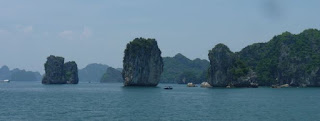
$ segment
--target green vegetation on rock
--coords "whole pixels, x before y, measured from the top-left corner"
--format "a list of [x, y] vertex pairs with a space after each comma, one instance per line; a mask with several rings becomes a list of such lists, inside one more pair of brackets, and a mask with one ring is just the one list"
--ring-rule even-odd
[[79, 69], [79, 81], [82, 82], [100, 82], [100, 80], [103, 75], [109, 67], [108, 65], [93, 63], [92, 64], [88, 64], [85, 68], [81, 69]]
[[179, 53], [173, 57], [165, 57], [163, 58], [164, 64], [164, 70], [162, 75], [161, 76], [161, 83], [174, 83], [185, 84], [189, 82], [196, 83], [200, 83], [207, 80], [207, 70], [209, 66], [209, 62], [207, 60], [203, 60], [199, 59], [191, 60]]
[[[254, 73], [256, 73], [257, 78], [256, 82], [260, 85], [265, 85], [267, 86], [277, 84], [279, 85], [284, 84], [288, 84], [291, 86], [320, 86], [320, 31], [316, 29], [308, 29], [299, 34], [292, 34], [288, 32], [285, 32], [280, 35], [273, 37], [269, 42], [263, 43], [257, 43], [246, 47], [239, 52], [233, 53], [229, 50], [228, 53], [233, 56], [233, 62], [235, 59], [235, 63], [227, 63], [232, 60], [232, 58], [224, 60], [219, 56], [214, 56], [211, 54], [211, 68], [213, 69], [218, 64], [213, 64], [217, 61], [225, 63], [220, 63], [227, 66], [212, 72], [216, 73], [223, 70], [229, 70], [232, 66], [231, 72], [232, 72], [230, 76], [227, 76], [229, 81], [239, 80], [240, 78], [245, 76], [250, 70]], [[211, 53], [216, 52], [223, 55], [223, 53], [216, 50], [212, 50]], [[214, 73], [210, 73], [211, 77], [215, 77]], [[230, 80], [229, 77], [234, 77]], [[222, 45], [217, 45], [216, 47]], [[210, 59], [210, 52], [209, 57]]]
[[249, 87], [251, 82], [250, 81], [252, 80], [245, 80], [246, 76], [248, 75], [249, 69], [244, 62], [237, 58], [236, 54], [230, 51], [230, 49], [225, 45], [221, 44], [217, 44], [211, 51], [210, 49], [208, 56], [209, 56], [210, 64], [211, 65], [209, 69], [209, 79], [208, 83], [213, 86], [222, 87], [230, 86]]
[[65, 77], [64, 77], [66, 82], [69, 84], [77, 84], [79, 81], [78, 75], [78, 71], [77, 64], [73, 61], [69, 62], [68, 62], [64, 64], [64, 69]]
[[112, 83], [123, 82], [123, 79], [120, 71], [111, 67], [109, 67], [105, 73], [103, 75], [100, 81], [102, 83]]
[[74, 61], [70, 62], [64, 63], [64, 58], [62, 57], [50, 55], [47, 59], [46, 63], [44, 64], [45, 68], [45, 74], [42, 80], [42, 83], [45, 84], [67, 84], [65, 83], [72, 84], [77, 84], [78, 82], [78, 72], [77, 65]]
[[[280, 35], [274, 37], [268, 42], [264, 44], [258, 48], [254, 46], [245, 48], [240, 52], [240, 58], [246, 61], [250, 67], [254, 69], [258, 74], [258, 79], [261, 85], [284, 84], [289, 84], [292, 86], [320, 86], [319, 74], [320, 60], [320, 31], [315, 29], [308, 29], [299, 34], [292, 34], [288, 32], [285, 32]], [[248, 51], [252, 51], [252, 48], [257, 48], [255, 50], [261, 53], [255, 53], [248, 55]], [[253, 56], [258, 58], [251, 61], [247, 59]], [[243, 50], [246, 53], [242, 53]]]
[[122, 76], [124, 81], [124, 85], [127, 86], [155, 86], [159, 83], [161, 74], [163, 70], [163, 61], [161, 56], [161, 52], [159, 48], [155, 39], [135, 38], [134, 40], [127, 44], [126, 48], [124, 52], [123, 67]]

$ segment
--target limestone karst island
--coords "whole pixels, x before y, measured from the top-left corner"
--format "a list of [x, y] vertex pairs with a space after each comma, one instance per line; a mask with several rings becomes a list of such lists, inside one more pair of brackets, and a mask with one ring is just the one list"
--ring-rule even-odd
[[320, 0], [90, 0], [0, 0], [0, 121], [320, 121]]
[[122, 75], [124, 82], [124, 86], [157, 86], [160, 80], [160, 77], [163, 70], [163, 60], [161, 56], [161, 52], [159, 48], [155, 39], [154, 39], [135, 38], [132, 42], [128, 43], [124, 52], [123, 66]]
[[51, 55], [51, 56], [48, 57], [46, 63], [44, 64], [45, 68], [45, 74], [42, 80], [42, 83], [45, 84], [77, 84], [79, 80], [78, 77], [78, 71], [77, 64], [73, 61], [64, 63], [64, 58]]
[[[280, 35], [275, 36], [269, 41], [265, 43], [256, 43], [248, 46], [238, 52], [232, 52], [225, 44], [217, 44], [208, 54], [209, 61], [202, 70], [196, 68], [192, 61], [179, 54], [175, 56], [176, 60], [169, 60], [161, 57], [161, 52], [155, 39], [136, 38], [127, 44], [124, 52], [122, 73], [118, 70], [112, 68], [106, 69], [106, 75], [99, 75], [104, 78], [101, 82], [123, 82], [123, 86], [157, 86], [161, 80], [169, 79], [169, 74], [162, 76], [162, 73], [170, 73], [173, 77], [177, 77], [177, 81], [168, 83], [198, 84], [207, 82], [212, 87], [246, 87], [271, 86], [275, 88], [292, 86], [293, 87], [316, 87], [320, 86], [320, 51], [317, 50], [320, 45], [320, 31], [316, 29], [308, 29], [298, 34], [292, 34], [286, 31]], [[65, 63], [62, 57], [49, 56], [45, 64], [45, 74], [42, 80], [42, 84], [77, 84], [79, 79], [77, 65], [74, 61]], [[200, 63], [202, 60], [194, 60]], [[167, 63], [171, 67], [165, 66]], [[180, 63], [186, 63], [184, 66]], [[203, 63], [207, 62], [203, 59]]]

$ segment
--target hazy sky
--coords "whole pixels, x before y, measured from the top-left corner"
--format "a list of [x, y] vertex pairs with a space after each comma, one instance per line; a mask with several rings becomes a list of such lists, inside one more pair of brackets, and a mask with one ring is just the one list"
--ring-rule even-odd
[[296, 34], [308, 28], [315, 28], [320, 29], [320, 0], [111, 0], [5, 0], [0, 0], [0, 66], [7, 65], [11, 68], [18, 68], [43, 72], [46, 57], [52, 54], [65, 57], [67, 61], [72, 60], [76, 61], [80, 69], [91, 63], [100, 63], [109, 65], [115, 67], [122, 67], [123, 52], [127, 43], [137, 37], [144, 37], [155, 38], [158, 42], [159, 47], [162, 51], [162, 56], [173, 56], [178, 53], [181, 53], [192, 59], [198, 58], [207, 59], [208, 50], [209, 50], [219, 43], [223, 43], [230, 47], [231, 51], [238, 51], [250, 44], [258, 42], [265, 42], [271, 39], [275, 35], [288, 31]]

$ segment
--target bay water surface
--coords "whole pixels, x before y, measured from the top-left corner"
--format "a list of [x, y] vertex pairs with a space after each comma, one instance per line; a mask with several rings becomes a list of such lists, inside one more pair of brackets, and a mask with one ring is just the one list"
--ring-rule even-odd
[[[160, 84], [156, 87], [123, 87], [121, 83], [108, 83], [104, 84], [96, 83], [82, 83], [75, 85], [42, 85], [41, 82], [12, 82], [8, 83], [0, 83], [0, 121], [13, 120], [28, 120], [32, 121], [49, 120], [69, 120], [73, 121], [86, 120], [125, 120], [144, 121], [162, 120], [166, 121], [171, 120], [182, 120], [180, 121], [193, 120], [197, 121], [206, 120], [229, 121], [303, 121], [313, 121], [320, 120], [320, 88], [288, 88], [274, 89], [265, 87], [255, 88], [237, 88], [233, 89], [215, 88], [185, 87], [187, 85], [169, 84]], [[164, 90], [163, 87], [168, 85], [172, 86], [174, 90]]]

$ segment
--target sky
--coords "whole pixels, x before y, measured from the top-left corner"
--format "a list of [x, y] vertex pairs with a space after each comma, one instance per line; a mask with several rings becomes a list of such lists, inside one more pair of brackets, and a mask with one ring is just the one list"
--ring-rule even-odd
[[49, 55], [55, 55], [64, 57], [66, 61], [76, 61], [79, 69], [84, 68], [87, 64], [94, 63], [106, 64], [117, 68], [122, 67], [122, 61], [126, 44], [137, 37], [156, 38], [163, 57], [176, 55], [177, 53], [181, 53], [191, 59], [199, 58], [204, 59], [208, 59], [208, 50], [212, 49], [216, 44], [221, 43], [225, 44], [234, 52], [238, 51], [250, 44], [269, 41], [272, 37], [286, 31], [297, 34], [308, 28], [313, 28], [320, 29], [319, 0], [0, 0], [0, 66], [7, 65], [10, 69], [17, 68], [44, 73], [44, 69], [43, 65]]

